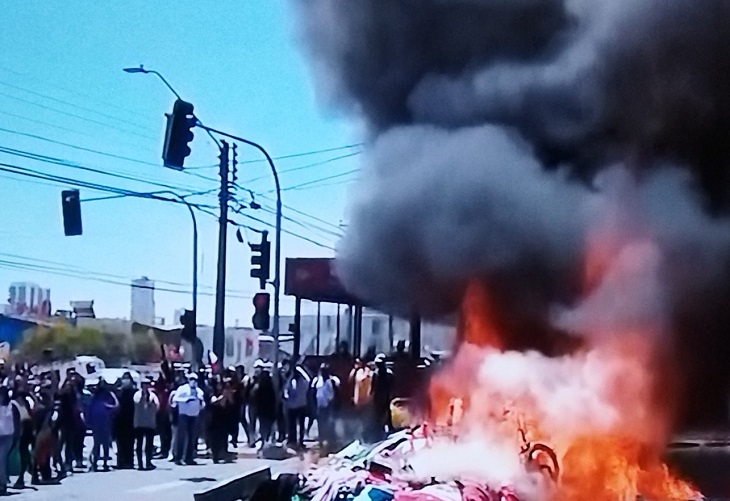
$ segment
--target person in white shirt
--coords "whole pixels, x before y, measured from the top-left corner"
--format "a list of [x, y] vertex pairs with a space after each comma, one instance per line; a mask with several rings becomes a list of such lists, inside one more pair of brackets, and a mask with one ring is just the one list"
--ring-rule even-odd
[[335, 438], [334, 433], [334, 411], [339, 401], [340, 381], [336, 376], [330, 374], [330, 370], [328, 364], [321, 364], [319, 374], [312, 382], [312, 387], [315, 393], [317, 422], [318, 426], [320, 444], [325, 444], [332, 445]]
[[195, 454], [197, 442], [197, 424], [198, 418], [205, 404], [203, 391], [198, 386], [198, 376], [194, 373], [190, 373], [187, 378], [188, 382], [177, 389], [173, 398], [173, 402], [178, 410], [178, 444], [180, 448], [176, 463], [180, 464], [183, 459], [186, 465], [195, 465]]

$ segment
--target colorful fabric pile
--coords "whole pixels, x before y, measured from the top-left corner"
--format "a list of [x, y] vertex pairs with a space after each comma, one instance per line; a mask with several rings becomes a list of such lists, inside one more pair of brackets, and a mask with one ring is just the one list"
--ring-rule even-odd
[[349, 445], [325, 464], [314, 467], [302, 478], [294, 498], [298, 500], [323, 501], [520, 501], [518, 495], [507, 485], [489, 486], [479, 481], [467, 479], [457, 479], [419, 478], [409, 461], [417, 452], [431, 446], [434, 435], [421, 427], [393, 434], [383, 442], [368, 446], [355, 442]]

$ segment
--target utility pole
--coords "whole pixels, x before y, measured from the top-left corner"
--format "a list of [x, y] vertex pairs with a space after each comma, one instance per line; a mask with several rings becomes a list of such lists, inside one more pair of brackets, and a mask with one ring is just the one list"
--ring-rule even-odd
[[223, 365], [225, 345], [225, 298], [226, 276], [226, 260], [227, 238], [229, 190], [229, 144], [225, 141], [221, 141], [220, 154], [220, 168], [219, 173], [221, 182], [220, 186], [219, 201], [220, 206], [217, 274], [214, 331], [213, 338], [213, 352]]

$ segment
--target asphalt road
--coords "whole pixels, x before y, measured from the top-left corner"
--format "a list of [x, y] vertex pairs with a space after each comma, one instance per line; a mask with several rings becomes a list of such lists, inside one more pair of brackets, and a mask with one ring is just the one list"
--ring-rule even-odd
[[667, 455], [667, 460], [671, 467], [685, 478], [693, 482], [701, 491], [705, 497], [715, 499], [730, 499], [730, 447], [707, 446], [703, 444], [698, 446], [691, 446], [672, 449]]
[[178, 466], [166, 460], [156, 460], [157, 469], [153, 471], [142, 471], [130, 470], [92, 473], [77, 473], [64, 480], [60, 485], [38, 486], [29, 487], [22, 491], [11, 491], [12, 495], [8, 499], [15, 501], [70, 501], [74, 500], [93, 501], [192, 501], [194, 493], [208, 488], [223, 480], [258, 468], [264, 465], [271, 466], [273, 474], [296, 469], [296, 460], [280, 461], [272, 461], [240, 458], [236, 463], [214, 465], [210, 460], [198, 459], [198, 466]]

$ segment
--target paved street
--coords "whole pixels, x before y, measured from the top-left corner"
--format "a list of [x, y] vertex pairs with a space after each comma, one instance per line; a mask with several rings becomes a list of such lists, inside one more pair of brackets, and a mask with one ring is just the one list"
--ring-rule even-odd
[[271, 466], [273, 475], [285, 471], [292, 471], [297, 468], [298, 460], [276, 461], [241, 458], [236, 463], [214, 465], [210, 460], [199, 459], [199, 466], [177, 466], [168, 461], [158, 460], [156, 470], [148, 472], [132, 470], [90, 473], [77, 473], [64, 480], [61, 485], [38, 486], [20, 492], [11, 490], [13, 501], [67, 501], [73, 500], [96, 501], [142, 501], [146, 500], [163, 501], [192, 501], [195, 492], [208, 488], [225, 479], [267, 465]]

